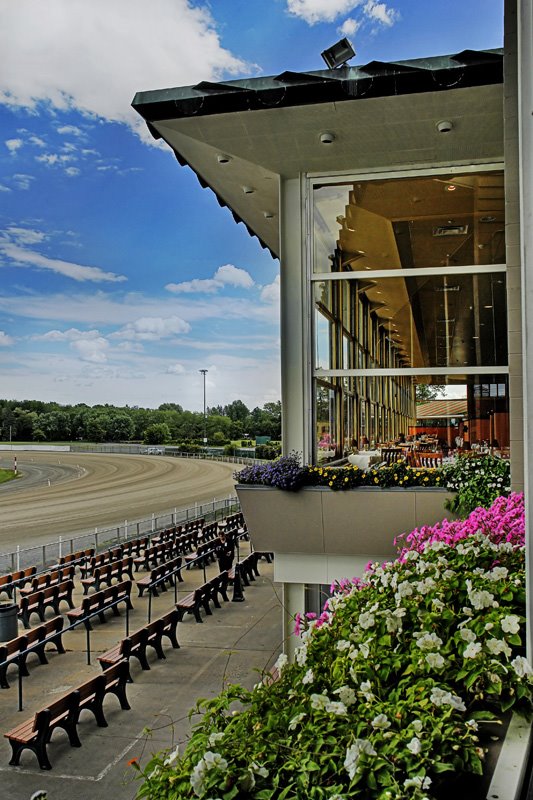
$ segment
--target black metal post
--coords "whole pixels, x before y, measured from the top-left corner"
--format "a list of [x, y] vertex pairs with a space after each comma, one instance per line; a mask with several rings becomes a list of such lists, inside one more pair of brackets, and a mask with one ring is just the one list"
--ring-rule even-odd
[[22, 680], [22, 675], [20, 667], [20, 664], [18, 664], [18, 708], [19, 712], [23, 710], [23, 701]]
[[90, 649], [90, 628], [87, 624], [86, 627], [86, 632], [87, 654], [87, 664], [89, 665], [91, 664]]
[[149, 591], [148, 610], [148, 623], [152, 622], [151, 621], [151, 617], [152, 599], [152, 594], [151, 587], [149, 587]]

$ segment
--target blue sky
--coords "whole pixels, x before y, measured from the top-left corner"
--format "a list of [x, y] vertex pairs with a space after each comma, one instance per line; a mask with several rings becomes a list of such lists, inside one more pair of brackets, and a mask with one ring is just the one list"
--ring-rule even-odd
[[212, 0], [209, 4], [177, 0], [0, 0], [0, 398], [152, 406], [175, 401], [192, 410], [203, 407], [201, 368], [207, 369], [207, 405], [225, 404], [239, 397], [251, 408], [280, 398], [278, 265], [189, 172], [178, 165], [170, 151], [154, 142], [130, 106], [135, 91], [296, 70], [323, 69], [320, 52], [347, 34], [358, 53], [352, 64], [408, 58], [503, 46], [503, 0], [276, 0]]

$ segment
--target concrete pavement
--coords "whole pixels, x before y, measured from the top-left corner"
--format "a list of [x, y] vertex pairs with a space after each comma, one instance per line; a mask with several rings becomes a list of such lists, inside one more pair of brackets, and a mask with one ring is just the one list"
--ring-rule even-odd
[[[79, 728], [82, 748], [71, 748], [63, 731], [56, 731], [48, 750], [53, 769], [49, 772], [40, 770], [35, 755], [25, 750], [19, 767], [8, 766], [11, 753], [9, 743], [3, 737], [0, 746], [0, 797], [4, 800], [28, 800], [38, 788], [48, 791], [48, 800], [82, 800], [111, 797], [115, 800], [134, 800], [139, 784], [134, 780], [135, 770], [128, 766], [128, 761], [136, 756], [144, 763], [152, 752], [184, 742], [190, 727], [188, 714], [198, 698], [213, 697], [228, 683], [240, 683], [250, 688], [258, 679], [258, 672], [273, 664], [282, 647], [280, 589], [272, 583], [273, 565], [261, 560], [259, 564], [260, 577], [244, 590], [245, 601], [224, 603], [222, 607], [199, 624], [189, 614], [178, 626], [179, 649], [174, 650], [164, 639], [165, 660], [158, 660], [153, 650], [149, 649], [150, 671], [142, 671], [136, 659], [132, 659], [131, 668], [134, 683], [126, 687], [131, 711], [122, 711], [115, 696], [106, 697], [104, 708], [109, 727], [98, 728], [90, 712], [83, 712]], [[112, 617], [103, 625], [96, 620], [91, 637], [91, 664], [87, 665], [86, 634], [83, 626], [63, 636], [67, 654], [60, 655], [52, 648], [47, 649], [48, 665], [41, 665], [35, 655], [29, 658], [29, 676], [23, 679], [24, 712], [18, 712], [17, 670], [12, 666], [8, 672], [10, 690], [0, 690], [0, 709], [2, 733], [31, 717], [36, 710], [46, 706], [47, 699], [59, 696], [101, 671], [96, 656], [111, 647], [125, 635], [125, 614], [121, 607], [121, 617]], [[130, 612], [130, 631], [140, 627], [147, 621], [148, 597], [137, 598], [134, 586], [131, 597], [135, 609]], [[173, 607], [174, 589], [153, 600], [152, 619]], [[179, 595], [186, 593], [203, 582], [202, 570], [184, 571], [185, 582], [179, 585]], [[212, 564], [207, 570], [209, 578], [219, 570]], [[81, 597], [78, 578], [75, 601]], [[38, 624], [34, 615], [32, 625]]]

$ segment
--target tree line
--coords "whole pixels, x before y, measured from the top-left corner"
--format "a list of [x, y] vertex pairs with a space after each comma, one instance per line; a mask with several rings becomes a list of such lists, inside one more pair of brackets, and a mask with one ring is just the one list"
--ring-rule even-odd
[[[12, 400], [0, 399], [0, 437], [2, 441], [36, 442], [45, 441], [66, 442], [74, 441], [101, 442], [141, 442], [149, 444], [192, 443], [203, 443], [204, 434], [204, 413], [184, 410], [178, 403], [163, 403], [156, 409], [133, 406], [117, 407], [109, 404], [90, 406], [83, 404], [69, 405], [33, 400]], [[236, 440], [254, 439], [259, 436], [268, 436], [275, 441], [281, 439], [281, 402], [270, 402], [251, 410], [239, 399], [227, 405], [208, 408], [206, 412], [205, 429], [209, 444], [223, 445]]]

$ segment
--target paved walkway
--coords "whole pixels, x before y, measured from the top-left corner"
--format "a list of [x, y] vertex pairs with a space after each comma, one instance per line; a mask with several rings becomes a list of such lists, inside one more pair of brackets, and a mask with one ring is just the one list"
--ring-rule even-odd
[[[48, 750], [53, 770], [40, 771], [35, 756], [26, 750], [18, 768], [8, 766], [11, 748], [4, 738], [0, 744], [0, 797], [4, 800], [28, 800], [37, 789], [46, 789], [50, 800], [82, 800], [111, 797], [115, 800], [134, 800], [139, 783], [132, 782], [135, 772], [127, 762], [137, 756], [145, 762], [151, 753], [184, 741], [189, 729], [188, 712], [198, 698], [213, 697], [227, 683], [240, 683], [250, 688], [258, 679], [257, 669], [265, 669], [273, 663], [281, 649], [281, 609], [279, 588], [272, 583], [273, 565], [259, 561], [261, 576], [245, 590], [245, 602], [229, 602], [199, 625], [189, 614], [178, 627], [179, 650], [175, 650], [164, 640], [166, 660], [159, 660], [149, 648], [150, 671], [142, 671], [136, 658], [132, 660], [133, 683], [126, 688], [132, 711], [121, 711], [115, 696], [106, 696], [105, 711], [109, 728], [98, 728], [90, 712], [83, 712], [79, 730], [82, 748], [71, 748], [63, 731], [56, 731]], [[121, 609], [121, 617], [112, 617], [103, 626], [96, 620], [91, 638], [91, 665], [87, 664], [85, 628], [81, 627], [63, 636], [67, 654], [60, 655], [50, 648], [48, 665], [40, 665], [36, 656], [29, 659], [30, 676], [23, 679], [24, 712], [18, 712], [17, 671], [12, 667], [7, 674], [12, 688], [0, 691], [1, 733], [32, 716], [33, 712], [46, 705], [47, 698], [62, 694], [100, 671], [97, 655], [112, 646], [125, 635], [125, 615]], [[134, 609], [130, 614], [130, 631], [140, 627], [147, 621], [148, 597], [137, 598], [132, 591]], [[152, 619], [172, 607], [175, 593], [172, 589], [154, 600]], [[185, 583], [179, 585], [180, 595], [203, 582], [203, 572], [193, 569], [184, 572]], [[208, 577], [217, 571], [216, 566], [209, 566]], [[152, 729], [151, 737], [146, 736], [145, 728]], [[35, 615], [30, 622], [37, 624]]]

